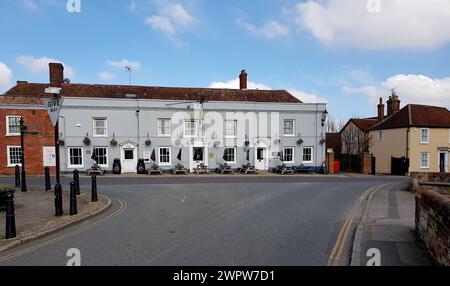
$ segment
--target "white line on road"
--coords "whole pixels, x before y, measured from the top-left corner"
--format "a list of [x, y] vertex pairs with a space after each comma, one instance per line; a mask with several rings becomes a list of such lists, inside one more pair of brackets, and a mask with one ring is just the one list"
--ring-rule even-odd
[[36, 250], [41, 248], [55, 243], [60, 241], [74, 236], [106, 222], [117, 216], [123, 212], [127, 207], [127, 202], [118, 198], [120, 205], [119, 209], [112, 214], [94, 223], [76, 230], [74, 231], [44, 242], [14, 253], [1, 257], [0, 258], [0, 262], [2, 262], [22, 255]]

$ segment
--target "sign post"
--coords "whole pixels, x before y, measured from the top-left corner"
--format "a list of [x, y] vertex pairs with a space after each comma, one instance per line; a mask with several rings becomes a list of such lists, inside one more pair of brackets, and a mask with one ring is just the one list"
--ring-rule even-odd
[[48, 98], [44, 100], [45, 105], [52, 123], [55, 128], [54, 131], [55, 156], [56, 158], [56, 174], [55, 197], [55, 216], [63, 216], [62, 197], [62, 187], [60, 183], [60, 161], [59, 138], [59, 115], [62, 107], [63, 99], [60, 97], [61, 89], [62, 88], [50, 87], [45, 89], [45, 93], [52, 94], [54, 98]]

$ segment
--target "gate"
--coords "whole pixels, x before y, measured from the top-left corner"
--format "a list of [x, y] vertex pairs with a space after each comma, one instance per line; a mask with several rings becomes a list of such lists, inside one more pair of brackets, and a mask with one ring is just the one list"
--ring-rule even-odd
[[405, 157], [398, 158], [394, 157], [391, 157], [391, 175], [394, 175], [405, 176], [409, 171], [410, 160]]

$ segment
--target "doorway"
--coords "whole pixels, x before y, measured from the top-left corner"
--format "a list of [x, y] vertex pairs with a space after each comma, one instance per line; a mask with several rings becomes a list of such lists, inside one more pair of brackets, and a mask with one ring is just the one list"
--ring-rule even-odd
[[121, 147], [121, 157], [122, 173], [137, 173], [137, 148], [133, 144], [127, 143]]
[[260, 170], [268, 170], [268, 161], [267, 148], [263, 147], [258, 147], [257, 149], [256, 147], [255, 162], [255, 169]]
[[439, 154], [439, 172], [443, 173], [448, 172], [448, 151], [440, 151]]

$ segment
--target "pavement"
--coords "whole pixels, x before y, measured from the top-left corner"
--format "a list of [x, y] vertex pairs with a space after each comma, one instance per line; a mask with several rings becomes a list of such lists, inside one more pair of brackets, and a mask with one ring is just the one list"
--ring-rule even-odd
[[375, 255], [380, 257], [379, 265], [384, 266], [429, 266], [431, 261], [421, 241], [416, 237], [415, 230], [415, 195], [407, 190], [409, 186], [408, 182], [398, 182], [400, 183], [389, 184], [374, 191], [368, 201], [364, 210], [362, 219], [356, 231], [353, 246], [353, 251], [351, 263], [352, 266], [365, 266], [369, 262], [373, 265]]
[[[192, 177], [142, 177], [98, 178], [99, 193], [111, 197], [112, 205], [110, 209], [97, 217], [92, 218], [45, 237], [0, 254], [0, 265], [65, 265], [68, 259], [66, 253], [68, 249], [79, 248], [82, 257], [81, 264], [86, 266], [93, 265], [156, 265], [187, 266], [219, 265], [228, 266], [262, 265], [285, 266], [312, 265], [327, 265], [330, 255], [349, 214], [361, 197], [368, 190], [383, 184], [409, 181], [405, 178], [377, 176], [340, 177], [316, 176], [299, 176], [241, 177], [225, 178], [204, 176]], [[350, 261], [351, 240], [347, 239], [342, 243], [340, 259], [348, 265]], [[90, 178], [81, 177], [81, 189], [89, 188]], [[29, 186], [42, 184], [41, 178], [28, 179]], [[68, 184], [71, 178], [63, 178], [63, 184]]]
[[9, 240], [4, 239], [5, 231], [5, 211], [0, 214], [0, 251], [4, 251], [13, 247], [49, 234], [98, 213], [106, 208], [110, 204], [109, 199], [100, 196], [98, 202], [94, 203], [90, 203], [90, 193], [83, 193], [77, 197], [77, 201], [78, 215], [73, 216], [69, 216], [69, 190], [63, 190], [63, 208], [65, 211], [63, 216], [59, 217], [54, 216], [55, 209], [54, 206], [54, 193], [46, 191], [36, 187], [29, 187], [27, 192], [16, 191], [14, 195], [14, 205], [16, 229], [17, 237]]

